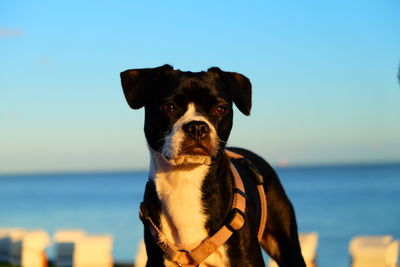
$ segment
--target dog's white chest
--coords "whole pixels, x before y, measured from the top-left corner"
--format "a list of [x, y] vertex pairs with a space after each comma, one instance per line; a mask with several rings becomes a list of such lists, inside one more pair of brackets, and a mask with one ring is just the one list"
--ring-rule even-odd
[[[204, 213], [201, 187], [209, 167], [204, 164], [190, 170], [177, 170], [169, 172], [155, 173], [154, 177], [157, 194], [161, 202], [162, 210], [160, 218], [161, 224], [161, 230], [169, 241], [181, 249], [192, 250], [209, 236], [205, 228], [207, 217]], [[200, 266], [227, 266], [226, 249], [222, 246], [218, 250], [207, 258]], [[171, 263], [165, 262], [165, 266], [177, 266]]]
[[162, 207], [161, 222], [161, 230], [166, 233], [167, 238], [180, 248], [189, 250], [194, 248], [203, 240], [208, 236], [205, 228], [206, 218], [203, 210], [202, 199], [202, 194], [201, 187], [205, 176], [208, 170], [208, 166], [199, 166], [191, 170], [177, 170], [169, 172], [156, 173], [155, 179], [157, 194], [161, 202]]

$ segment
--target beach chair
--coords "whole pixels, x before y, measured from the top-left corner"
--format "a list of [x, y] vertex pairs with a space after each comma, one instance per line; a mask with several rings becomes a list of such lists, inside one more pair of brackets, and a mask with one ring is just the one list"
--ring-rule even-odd
[[[315, 231], [310, 233], [300, 233], [299, 236], [299, 240], [303, 257], [305, 261], [307, 267], [316, 267], [316, 257], [317, 253], [316, 253], [318, 245], [318, 235]], [[271, 259], [270, 258], [269, 267], [278, 267], [277, 263]]]
[[147, 262], [147, 254], [145, 244], [143, 239], [141, 240], [140, 240], [137, 246], [137, 252], [135, 256], [135, 267], [145, 267]]
[[78, 240], [75, 244], [74, 254], [73, 259], [73, 267], [113, 267], [112, 246], [112, 236], [108, 235], [92, 235], [90, 236], [86, 236]]
[[10, 264], [25, 267], [43, 267], [47, 266], [47, 257], [45, 252], [45, 248], [49, 245], [50, 241], [49, 235], [45, 231], [41, 230], [34, 231], [30, 231], [26, 232], [14, 240], [12, 241], [11, 250], [11, 257]]
[[399, 240], [393, 240], [392, 236], [386, 235], [388, 236], [357, 236], [353, 238], [350, 242], [349, 247], [349, 252], [351, 259], [351, 267], [396, 267], [397, 263], [399, 248]]
[[0, 228], [0, 262], [7, 263], [11, 263], [11, 251], [12, 243], [16, 240], [20, 239], [21, 237], [25, 232], [23, 229], [19, 228]]
[[73, 259], [75, 247], [76, 242], [86, 236], [86, 234], [83, 230], [79, 230], [73, 229], [75, 230], [59, 230], [55, 233], [54, 237], [55, 243], [55, 265], [59, 267], [69, 267], [73, 266]]

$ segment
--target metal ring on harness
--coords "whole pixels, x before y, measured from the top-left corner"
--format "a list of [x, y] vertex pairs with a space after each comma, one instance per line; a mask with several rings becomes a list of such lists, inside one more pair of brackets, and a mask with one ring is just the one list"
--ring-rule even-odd
[[240, 210], [236, 208], [235, 208], [231, 210], [230, 215], [228, 219], [228, 221], [225, 225], [230, 231], [234, 232], [240, 230], [243, 226], [245, 222], [245, 214]]

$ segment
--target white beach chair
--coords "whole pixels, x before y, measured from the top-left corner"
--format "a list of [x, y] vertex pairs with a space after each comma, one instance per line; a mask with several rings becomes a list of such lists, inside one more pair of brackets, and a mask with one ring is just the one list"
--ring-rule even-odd
[[45, 248], [49, 245], [50, 241], [49, 235], [45, 231], [41, 230], [32, 231], [26, 232], [20, 237], [13, 240], [11, 248], [11, 257], [10, 264], [25, 267], [42, 267], [47, 266], [47, 259], [45, 251]]
[[23, 229], [19, 228], [1, 228], [0, 231], [0, 262], [12, 263], [11, 262], [11, 251], [12, 243], [16, 240], [20, 239], [25, 232]]
[[392, 236], [386, 235], [388, 236], [359, 236], [355, 237], [350, 241], [349, 248], [349, 253], [351, 257], [351, 267], [396, 267], [397, 263], [399, 248], [399, 240], [393, 240]]
[[113, 267], [112, 246], [112, 236], [108, 235], [92, 235], [90, 236], [86, 236], [78, 240], [75, 244], [74, 254], [73, 259], [73, 267]]
[[135, 267], [145, 267], [147, 262], [147, 254], [145, 244], [143, 239], [141, 240], [140, 240], [137, 246], [138, 246], [136, 255], [135, 256]]
[[[315, 267], [316, 265], [316, 253], [318, 245], [318, 233], [314, 232], [310, 232], [312, 233], [300, 233], [299, 236], [299, 240], [302, 252], [303, 257], [305, 261], [307, 267]], [[270, 258], [269, 267], [278, 267], [277, 263], [271, 259]]]
[[61, 267], [69, 267], [73, 266], [73, 259], [75, 247], [76, 242], [86, 236], [86, 233], [82, 230], [58, 230], [54, 236], [56, 253], [55, 254], [55, 265]]

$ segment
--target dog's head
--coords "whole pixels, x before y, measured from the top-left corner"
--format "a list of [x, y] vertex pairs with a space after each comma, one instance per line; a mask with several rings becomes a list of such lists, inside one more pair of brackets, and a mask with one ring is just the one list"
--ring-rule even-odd
[[250, 115], [251, 105], [251, 85], [249, 79], [241, 74], [223, 71], [218, 68], [211, 68], [206, 72], [183, 72], [179, 70], [174, 70], [169, 64], [156, 68], [127, 70], [121, 73], [121, 81], [126, 100], [131, 108], [138, 109], [145, 107], [145, 124], [144, 129], [149, 147], [173, 165], [196, 164], [211, 164], [220, 150], [224, 148], [232, 127], [233, 112], [231, 103], [235, 103], [239, 110], [246, 115]]

